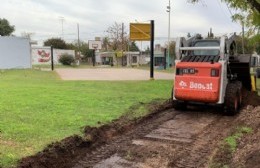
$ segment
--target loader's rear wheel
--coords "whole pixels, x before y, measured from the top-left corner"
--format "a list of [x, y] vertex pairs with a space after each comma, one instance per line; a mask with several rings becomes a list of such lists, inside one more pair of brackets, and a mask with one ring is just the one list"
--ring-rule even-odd
[[173, 90], [172, 88], [171, 97], [172, 103], [172, 107], [177, 110], [186, 110], [187, 106], [187, 103], [185, 102], [180, 101], [176, 100], [173, 100]]
[[235, 83], [237, 87], [238, 91], [237, 90], [238, 94], [238, 104], [240, 108], [242, 105], [242, 100], [243, 102], [242, 98], [243, 100], [242, 89], [242, 82], [238, 81], [235, 82]]
[[240, 97], [240, 90], [237, 84], [235, 83], [229, 83], [226, 88], [225, 102], [224, 106], [224, 110], [225, 114], [230, 115], [234, 115], [239, 112], [240, 101], [242, 101], [242, 99]]
[[173, 100], [172, 105], [174, 109], [179, 110], [186, 110], [187, 106], [187, 103], [175, 100]]

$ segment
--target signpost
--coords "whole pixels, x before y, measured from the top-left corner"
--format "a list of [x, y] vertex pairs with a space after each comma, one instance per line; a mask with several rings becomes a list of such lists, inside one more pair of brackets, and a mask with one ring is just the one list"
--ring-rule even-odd
[[147, 23], [130, 23], [130, 39], [134, 41], [150, 41], [151, 37], [151, 24]]
[[154, 79], [154, 20], [150, 20], [152, 21], [149, 23], [130, 23], [130, 40], [137, 41], [150, 41], [150, 51], [151, 49], [150, 56], [150, 79]]

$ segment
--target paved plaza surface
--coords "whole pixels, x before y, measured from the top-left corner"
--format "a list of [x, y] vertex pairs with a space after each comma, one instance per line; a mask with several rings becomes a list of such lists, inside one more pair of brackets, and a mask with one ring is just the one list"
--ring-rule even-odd
[[[124, 80], [150, 80], [150, 71], [148, 70], [144, 70], [125, 68], [117, 68], [119, 69], [113, 68], [95, 68], [91, 69], [57, 69], [55, 70], [58, 74], [62, 80], [96, 80], [109, 81], [113, 80], [117, 81]], [[159, 72], [154, 72], [154, 79], [166, 80], [170, 80], [173, 79], [173, 74], [169, 73]]]

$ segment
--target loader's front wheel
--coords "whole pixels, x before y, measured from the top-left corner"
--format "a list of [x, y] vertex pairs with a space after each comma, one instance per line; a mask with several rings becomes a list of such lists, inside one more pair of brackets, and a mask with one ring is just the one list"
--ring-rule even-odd
[[224, 106], [224, 110], [225, 114], [230, 115], [234, 115], [238, 113], [241, 99], [240, 90], [237, 84], [235, 83], [229, 83], [226, 88], [225, 101]]

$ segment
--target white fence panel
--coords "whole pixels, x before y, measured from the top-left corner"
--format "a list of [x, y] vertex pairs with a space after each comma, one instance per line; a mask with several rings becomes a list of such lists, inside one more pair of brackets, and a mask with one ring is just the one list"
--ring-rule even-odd
[[[36, 46], [32, 47], [32, 63], [33, 65], [46, 64], [51, 64], [51, 47], [43, 47]], [[53, 49], [53, 58], [54, 64], [60, 64], [59, 61], [61, 55], [66, 54], [72, 55], [75, 59], [75, 51], [73, 50], [55, 49]]]
[[12, 68], [19, 69], [30, 68], [32, 67], [30, 50], [30, 46], [29, 39], [25, 38], [11, 37], [0, 37], [0, 69], [14, 69]]

